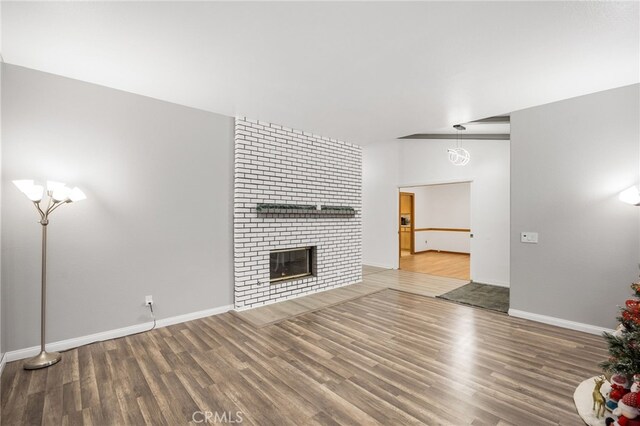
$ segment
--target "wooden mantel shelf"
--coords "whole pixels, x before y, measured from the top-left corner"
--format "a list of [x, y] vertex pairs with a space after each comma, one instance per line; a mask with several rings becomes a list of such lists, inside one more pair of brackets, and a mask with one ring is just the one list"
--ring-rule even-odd
[[276, 204], [268, 203], [259, 203], [256, 207], [256, 212], [260, 214], [300, 214], [323, 215], [338, 215], [351, 216], [355, 215], [356, 211], [353, 207], [347, 206], [339, 206], [321, 205], [319, 210], [315, 205]]

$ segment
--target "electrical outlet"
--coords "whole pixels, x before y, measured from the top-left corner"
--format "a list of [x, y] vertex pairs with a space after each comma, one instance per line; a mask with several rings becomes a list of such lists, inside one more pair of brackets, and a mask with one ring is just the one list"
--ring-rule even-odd
[[145, 306], [148, 306], [153, 305], [153, 300], [152, 295], [147, 295], [145, 298]]
[[536, 232], [521, 232], [521, 242], [524, 243], [530, 243], [537, 244], [538, 242], [538, 233]]

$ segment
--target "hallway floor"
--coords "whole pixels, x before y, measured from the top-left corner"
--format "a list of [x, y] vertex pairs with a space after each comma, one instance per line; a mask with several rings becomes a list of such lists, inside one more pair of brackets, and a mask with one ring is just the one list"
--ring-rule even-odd
[[408, 252], [403, 251], [400, 260], [400, 269], [407, 271], [425, 273], [438, 276], [442, 276], [467, 280], [470, 280], [470, 255], [462, 253], [455, 253], [428, 251], [412, 255]]

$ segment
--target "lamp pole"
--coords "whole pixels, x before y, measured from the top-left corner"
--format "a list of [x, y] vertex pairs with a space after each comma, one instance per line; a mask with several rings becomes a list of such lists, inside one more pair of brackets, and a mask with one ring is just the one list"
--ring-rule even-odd
[[33, 181], [23, 180], [21, 181], [13, 181], [15, 185], [32, 200], [34, 205], [40, 216], [39, 222], [42, 227], [41, 268], [41, 320], [40, 353], [36, 356], [25, 361], [24, 365], [24, 369], [29, 370], [39, 369], [51, 366], [57, 363], [61, 360], [61, 354], [58, 352], [47, 352], [45, 347], [46, 341], [46, 295], [47, 273], [47, 233], [49, 222], [49, 216], [55, 209], [64, 204], [85, 199], [84, 193], [77, 188], [71, 189], [65, 187], [65, 185], [57, 182], [47, 182], [47, 189], [46, 194], [48, 197], [47, 207], [43, 210], [40, 204], [43, 197], [44, 188], [39, 185], [35, 185]]
[[46, 352], [45, 347], [46, 325], [46, 268], [47, 246], [47, 233], [48, 219], [43, 219], [39, 222], [42, 226], [42, 259], [41, 282], [41, 339], [40, 337], [41, 350], [38, 355], [28, 360], [24, 364], [24, 369], [29, 370], [44, 368], [53, 365], [61, 360], [61, 354], [58, 352]]
[[49, 202], [46, 210], [42, 211], [39, 201], [35, 201], [34, 204], [41, 217], [40, 223], [42, 227], [41, 270], [41, 340], [40, 338], [41, 349], [40, 353], [36, 356], [27, 360], [24, 364], [24, 369], [29, 370], [44, 368], [55, 364], [61, 360], [61, 354], [58, 352], [47, 352], [45, 348], [46, 334], [46, 295], [47, 273], [47, 232], [49, 221], [48, 217], [51, 212], [60, 205], [68, 201], [54, 201], [52, 191], [46, 191], [49, 198]]
[[41, 352], [45, 352], [46, 317], [46, 276], [47, 254], [47, 229], [48, 221], [41, 221], [42, 229], [42, 240], [41, 255], [42, 259], [41, 274]]

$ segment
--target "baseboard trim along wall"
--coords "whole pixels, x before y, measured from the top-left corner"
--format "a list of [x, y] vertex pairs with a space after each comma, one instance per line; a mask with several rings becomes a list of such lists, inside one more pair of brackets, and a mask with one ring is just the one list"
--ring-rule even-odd
[[446, 251], [448, 250], [426, 249], [428, 250], [425, 250], [415, 251], [414, 254], [418, 254], [430, 252], [448, 253], [453, 254], [463, 254], [470, 255], [470, 253], [468, 252]]
[[511, 283], [492, 280], [488, 280], [476, 279], [472, 278], [471, 282], [472, 281], [476, 283], [482, 284], [486, 284], [495, 286], [502, 287], [510, 288], [510, 284]]
[[[48, 351], [63, 351], [96, 342], [106, 340], [123, 337], [148, 330], [152, 327], [153, 322], [148, 322], [126, 327], [74, 338], [56, 342], [47, 343], [46, 347]], [[197, 319], [220, 314], [227, 312], [234, 308], [232, 304], [219, 307], [195, 312], [157, 320], [156, 324], [156, 328], [160, 328]], [[27, 348], [6, 352], [3, 361], [5, 363], [28, 358], [37, 355], [40, 350], [40, 345]]]
[[1, 354], [0, 355], [0, 378], [2, 375], [2, 373], [5, 365], [7, 361], [7, 357], [5, 353]]
[[398, 269], [387, 264], [383, 264], [374, 262], [363, 261], [363, 266], [370, 266], [388, 269]]
[[563, 319], [528, 312], [509, 308], [508, 315], [515, 317], [556, 326], [564, 328], [589, 333], [589, 334], [600, 335], [604, 332], [613, 332], [614, 330], [593, 325], [581, 323]]

